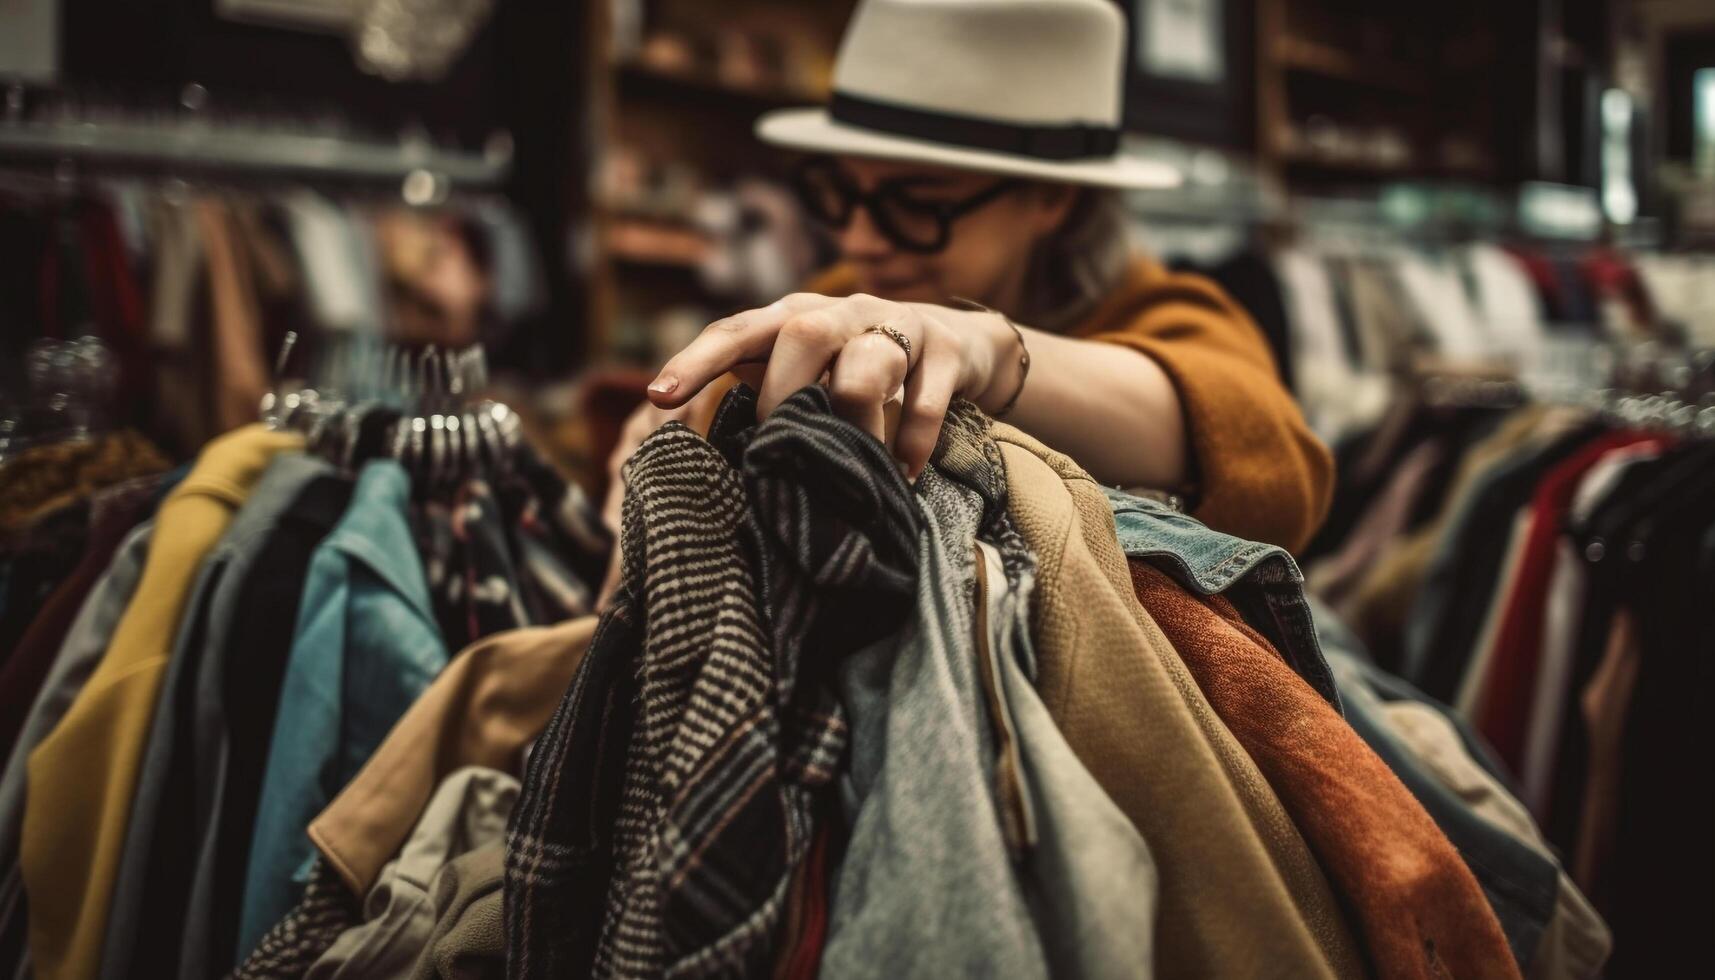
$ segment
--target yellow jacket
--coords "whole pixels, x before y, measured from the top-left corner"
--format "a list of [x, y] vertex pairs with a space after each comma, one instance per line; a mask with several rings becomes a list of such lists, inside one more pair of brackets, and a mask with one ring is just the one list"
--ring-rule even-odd
[[159, 511], [147, 561], [134, 598], [117, 625], [109, 649], [59, 725], [30, 755], [20, 861], [29, 908], [29, 942], [36, 975], [47, 980], [84, 980], [98, 973], [109, 905], [145, 744], [182, 615], [204, 555], [215, 545], [275, 454], [302, 447], [299, 436], [249, 425], [210, 442], [185, 480], [166, 498]]

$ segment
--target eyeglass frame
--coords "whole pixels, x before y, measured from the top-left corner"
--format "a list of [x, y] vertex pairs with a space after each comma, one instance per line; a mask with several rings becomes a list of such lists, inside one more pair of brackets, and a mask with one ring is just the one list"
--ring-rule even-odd
[[[951, 239], [954, 221], [1024, 186], [1029, 182], [1018, 178], [1002, 178], [989, 187], [956, 201], [930, 202], [911, 199], [900, 193], [900, 187], [921, 179], [914, 177], [883, 178], [870, 192], [860, 189], [831, 156], [815, 156], [803, 160], [792, 171], [792, 186], [805, 210], [819, 221], [834, 229], [845, 229], [860, 206], [866, 210], [878, 231], [895, 247], [919, 254], [935, 254], [945, 249]], [[936, 219], [937, 234], [932, 244], [923, 244], [910, 240], [891, 224], [884, 206], [891, 203]], [[823, 214], [807, 181], [809, 173], [822, 166], [830, 171], [844, 196], [842, 213], [836, 218]]]

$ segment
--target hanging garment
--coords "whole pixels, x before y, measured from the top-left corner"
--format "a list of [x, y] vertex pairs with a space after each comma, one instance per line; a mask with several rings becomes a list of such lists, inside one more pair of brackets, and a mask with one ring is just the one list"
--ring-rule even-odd
[[417, 539], [432, 600], [446, 644], [459, 648], [493, 634], [536, 624], [536, 619], [525, 607], [516, 586], [521, 578], [507, 539], [497, 501], [486, 480], [475, 478], [464, 481], [447, 501], [429, 500], [423, 502]]
[[449, 644], [465, 645], [503, 630], [554, 623], [593, 612], [595, 595], [589, 583], [601, 582], [613, 543], [597, 510], [580, 488], [569, 484], [525, 446], [520, 448], [498, 474], [464, 481], [447, 502], [425, 500], [413, 521], [436, 613]]
[[1256, 761], [1304, 832], [1358, 923], [1373, 967], [1382, 977], [1519, 976], [1504, 935], [1479, 886], [1440, 830], [1386, 767], [1324, 701], [1301, 681], [1264, 637], [1249, 628], [1231, 603], [1219, 596], [1198, 600], [1149, 563], [1134, 559], [1130, 569], [1139, 599], [1183, 657], [1213, 706]]
[[1114, 523], [1100, 486], [1071, 461], [1005, 424], [992, 430], [1006, 465], [1009, 515], [1040, 563], [1032, 614], [1040, 696], [1070, 747], [1148, 842], [1160, 875], [1156, 970], [1169, 975], [1243, 975], [1287, 971], [1305, 975], [1361, 976], [1363, 962], [1319, 867], [1265, 780], [1209, 707], [1172, 648], [1135, 600], [1116, 539]]
[[1548, 409], [1542, 406], [1527, 406], [1509, 414], [1493, 431], [1465, 451], [1436, 515], [1381, 556], [1340, 610], [1343, 617], [1359, 634], [1380, 663], [1396, 668], [1400, 661], [1401, 637], [1413, 602], [1442, 539], [1466, 505], [1481, 476], [1506, 457], [1552, 430]]
[[151, 496], [166, 479], [162, 476], [145, 476], [96, 492], [89, 506], [89, 529], [82, 555], [77, 564], [42, 603], [0, 671], [0, 754], [9, 757], [18, 741], [28, 715], [49, 674], [85, 602], [112, 563], [126, 536], [152, 511]]
[[830, 864], [839, 863], [829, 856], [834, 846], [830, 842], [832, 829], [824, 823], [818, 827], [816, 837], [794, 883], [787, 935], [791, 937], [790, 944], [784, 945], [773, 974], [776, 980], [814, 980], [819, 976], [821, 956], [826, 939], [829, 911]]
[[[1522, 804], [1510, 795], [1496, 778], [1476, 763], [1465, 747], [1464, 738], [1447, 715], [1420, 701], [1393, 701], [1380, 709], [1388, 726], [1443, 785], [1457, 793], [1475, 815], [1500, 828], [1542, 856], [1552, 859], [1552, 854]], [[1613, 945], [1610, 930], [1563, 870], [1556, 875], [1555, 902], [1538, 943], [1521, 964], [1528, 976], [1598, 977]]]
[[1374, 500], [1347, 537], [1339, 551], [1308, 567], [1306, 572], [1309, 588], [1337, 609], [1379, 557], [1403, 532], [1419, 495], [1423, 493], [1445, 450], [1441, 441], [1432, 439], [1419, 444], [1409, 451], [1392, 473], [1378, 499]]
[[1333, 287], [1326, 264], [1300, 249], [1288, 248], [1275, 254], [1274, 265], [1282, 287], [1293, 344], [1294, 388], [1312, 429], [1330, 444], [1338, 443], [1346, 433], [1366, 429], [1384, 414], [1389, 396], [1386, 376], [1360, 375], [1356, 351], [1350, 350], [1343, 335]]
[[1482, 323], [1463, 282], [1453, 256], [1434, 256], [1407, 250], [1396, 258], [1395, 273], [1401, 290], [1400, 301], [1412, 305], [1416, 319], [1424, 325], [1434, 337], [1436, 352], [1458, 361], [1471, 361], [1489, 353], [1490, 347]]
[[[289, 965], [300, 975], [329, 951], [346, 931], [357, 926], [361, 897], [374, 893], [384, 869], [426, 817], [432, 796], [460, 766], [520, 771], [524, 747], [541, 731], [582, 660], [595, 625], [593, 618], [496, 635], [461, 652], [401, 719], [358, 774], [310, 826], [309, 835], [318, 849], [318, 875], [302, 902], [277, 924], [238, 973], [278, 977]], [[442, 966], [469, 959], [459, 938], [488, 920], [476, 913], [466, 929], [455, 929], [447, 917], [465, 914], [446, 910], [450, 895], [445, 875], [459, 875], [460, 857], [448, 864], [434, 884], [437, 931], [452, 930]], [[481, 849], [493, 852], [492, 876], [485, 892], [492, 900], [492, 969], [498, 974], [503, 966], [500, 909], [501, 849], [497, 843]], [[429, 970], [438, 939], [430, 938], [413, 970]], [[343, 889], [325, 887], [337, 875]]]
[[1512, 772], [1521, 772], [1525, 736], [1541, 656], [1544, 608], [1557, 545], [1566, 523], [1566, 512], [1579, 481], [1609, 453], [1640, 444], [1661, 448], [1662, 439], [1633, 432], [1615, 432], [1597, 438], [1544, 473], [1530, 504], [1530, 524], [1514, 585], [1489, 666], [1483, 696], [1471, 716]]
[[472, 851], [452, 861], [438, 878], [434, 898], [436, 917], [434, 929], [413, 969], [410, 980], [501, 980], [506, 974], [503, 888], [505, 847], [490, 845]]
[[234, 966], [241, 903], [250, 845], [285, 675], [312, 556], [344, 515], [355, 484], [347, 475], [322, 472], [304, 485], [260, 544], [256, 555], [229, 597], [234, 606], [228, 621], [242, 625], [242, 641], [233, 640], [202, 661], [198, 674], [195, 731], [198, 793], [206, 795], [210, 822], [200, 828], [190, 895], [184, 910], [179, 967], [184, 976], [214, 976]]
[[[940, 440], [942, 450], [918, 478], [913, 493], [922, 523], [917, 538], [916, 615], [900, 632], [850, 656], [839, 665], [835, 685], [852, 731], [849, 769], [839, 782], [851, 838], [836, 878], [822, 974], [831, 978], [885, 978], [905, 975], [1047, 977], [1048, 964], [1013, 856], [1030, 849], [997, 793], [997, 746], [987, 724], [975, 626], [973, 557], [979, 530], [993, 531], [1004, 514], [1004, 495], [991, 507], [980, 490], [1003, 479], [981, 414], [961, 401], [950, 410]], [[1029, 555], [1015, 533], [1008, 536], [1010, 562], [1028, 565]], [[1148, 930], [1147, 915], [1126, 928]], [[981, 896], [975, 901], [949, 900], [949, 896]], [[943, 476], [939, 462], [954, 470]]]
[[1466, 674], [1491, 599], [1508, 543], [1507, 530], [1520, 508], [1527, 502], [1542, 474], [1561, 460], [1573, 454], [1600, 431], [1596, 425], [1580, 425], [1525, 454], [1520, 454], [1484, 472], [1442, 539], [1413, 606], [1405, 637], [1406, 649], [1401, 674], [1431, 696], [1451, 700]]
[[127, 429], [110, 435], [28, 448], [0, 465], [0, 536], [18, 533], [40, 517], [74, 501], [84, 499], [100, 489], [132, 479], [159, 474], [171, 466], [158, 449], [141, 435]]
[[319, 476], [332, 472], [331, 464], [295, 452], [275, 457], [221, 538], [203, 560], [185, 608], [145, 744], [111, 900], [102, 952], [102, 976], [120, 980], [139, 971], [162, 976], [178, 975], [181, 934], [197, 860], [197, 831], [213, 819], [209, 795], [197, 785], [197, 771], [207, 766], [200, 757], [217, 746], [197, 738], [200, 694], [197, 684], [205, 659], [223, 656], [230, 647], [241, 644], [253, 624], [235, 619], [238, 594], [266, 542], [301, 492]]
[[[626, 469], [625, 583], [602, 623], [578, 677], [534, 754], [507, 850], [508, 970], [526, 976], [619, 972], [687, 971], [771, 964], [770, 936], [782, 913], [786, 887], [810, 840], [810, 792], [831, 780], [847, 734], [837, 705], [823, 693], [826, 676], [841, 655], [896, 630], [910, 602], [915, 522], [904, 483], [873, 439], [831, 415], [825, 390], [810, 388], [792, 397], [754, 431], [754, 395], [736, 388], [719, 411], [709, 442], [671, 422], [645, 441]], [[763, 582], [775, 635], [764, 640], [747, 559], [737, 546], [742, 529], [775, 577]], [[736, 797], [721, 790], [730, 775], [773, 766], [775, 779], [752, 782]], [[688, 566], [705, 570], [698, 589], [683, 574]], [[663, 852], [647, 841], [678, 838], [683, 842]], [[710, 731], [687, 745], [674, 732]], [[671, 772], [677, 791], [665, 796], [660, 781]], [[727, 690], [719, 699], [699, 692], [711, 683]], [[718, 894], [736, 899], [713, 906], [699, 897]], [[817, 661], [800, 661], [799, 649], [816, 650]], [[742, 458], [744, 488], [732, 462]], [[708, 659], [695, 677], [682, 672]]]
[[117, 625], [131, 601], [148, 555], [153, 523], [147, 519], [128, 535], [81, 607], [53, 661], [23, 724], [0, 779], [0, 871], [0, 953], [9, 961], [22, 956], [26, 945], [27, 918], [20, 855], [29, 755], [61, 721], [106, 652]]
[[51, 509], [35, 515], [27, 526], [10, 535], [0, 535], [0, 667], [9, 662], [20, 640], [43, 605], [75, 567], [86, 548], [90, 521], [90, 495], [57, 502]]
[[275, 980], [279, 977], [302, 977], [315, 961], [347, 931], [359, 926], [362, 920], [360, 900], [349, 894], [330, 867], [320, 859], [311, 861], [305, 878], [302, 896], [286, 915], [264, 934], [245, 959], [227, 976], [228, 980]]
[[461, 651], [398, 722], [359, 773], [311, 824], [307, 833], [327, 863], [337, 871], [355, 898], [371, 892], [383, 866], [400, 849], [437, 787], [461, 767], [481, 767], [522, 774], [525, 748], [540, 734], [581, 665], [595, 629], [596, 618], [586, 617], [550, 627], [538, 627], [498, 634]]
[[451, 774], [437, 789], [398, 856], [383, 869], [365, 902], [363, 924], [345, 931], [309, 969], [305, 980], [406, 980], [435, 930], [435, 911], [432, 898], [449, 863], [461, 855], [504, 839], [506, 823], [518, 796], [519, 781], [504, 772], [481, 767], [466, 767]]
[[307, 191], [292, 195], [282, 203], [293, 244], [306, 273], [305, 277], [312, 314], [321, 326], [337, 332], [380, 333], [383, 319], [380, 269], [373, 242], [368, 240], [369, 228], [360, 226], [358, 217], [340, 209], [321, 196]]
[[1527, 977], [1588, 978], [1598, 976], [1612, 946], [1609, 931], [1500, 780], [1489, 753], [1473, 732], [1445, 708], [1431, 702], [1408, 684], [1369, 663], [1354, 639], [1324, 609], [1317, 612], [1318, 631], [1339, 684], [1350, 725], [1411, 792], [1458, 849], [1504, 929], [1515, 961]]
[[1613, 490], [1630, 467], [1644, 460], [1660, 458], [1660, 446], [1647, 442], [1606, 454], [1580, 481], [1566, 515], [1567, 531], [1558, 537], [1544, 611], [1541, 663], [1531, 701], [1532, 707], [1520, 775], [1521, 797], [1539, 819], [1547, 819], [1561, 732], [1571, 694], [1576, 655], [1577, 638], [1586, 606], [1586, 566], [1570, 531], [1587, 523], [1599, 501]]
[[1234, 603], [1303, 681], [1338, 712], [1340, 706], [1336, 686], [1320, 647], [1302, 575], [1291, 556], [1278, 547], [1223, 534], [1158, 502], [1104, 487], [1103, 491], [1115, 525], [1117, 543], [1127, 559], [1142, 559], [1169, 573], [1181, 587], [1206, 598], [1222, 594]]
[[1049, 714], [1026, 671], [1036, 665], [1030, 646], [1028, 612], [1034, 568], [1015, 564], [1011, 574], [999, 548], [979, 541], [979, 610], [985, 610], [991, 644], [985, 653], [997, 676], [997, 685], [1014, 722], [1020, 755], [1019, 776], [1034, 828], [1025, 871], [1026, 885], [1037, 898], [1032, 904], [1054, 978], [1147, 977], [1153, 974], [1158, 884], [1154, 859], [1137, 830], [1077, 758]]
[[236, 234], [232, 212], [222, 200], [206, 198], [195, 203], [195, 221], [203, 239], [210, 291], [210, 360], [212, 369], [205, 379], [217, 431], [229, 431], [256, 417], [257, 406], [272, 384], [253, 273]]
[[1488, 342], [1490, 352], [1517, 357], [1520, 363], [1530, 364], [1544, 343], [1546, 336], [1541, 298], [1517, 260], [1499, 247], [1485, 243], [1472, 243], [1459, 250], [1456, 260], [1468, 268], [1474, 302]]
[[98, 967], [102, 937], [144, 744], [174, 638], [200, 562], [218, 540], [274, 455], [301, 448], [301, 437], [250, 426], [211, 442], [188, 477], [163, 502], [145, 571], [108, 650], [66, 717], [30, 757], [22, 852], [23, 873], [30, 906], [30, 948], [38, 974], [45, 977], [92, 978]]
[[[1695, 870], [1715, 866], [1715, 841], [1704, 831], [1715, 823], [1715, 777], [1687, 747], [1715, 744], [1715, 647], [1703, 629], [1715, 583], [1708, 574], [1712, 560], [1707, 547], [1715, 525], [1714, 470], [1704, 470], [1703, 477], [1654, 508], [1626, 548], [1642, 556], [1633, 572], [1630, 623], [1636, 634], [1636, 667], [1623, 652], [1611, 672], [1599, 671], [1588, 695], [1592, 774], [1586, 798], [1614, 807], [1613, 822], [1577, 853], [1595, 873], [1592, 896], [1609, 916], [1615, 935], [1612, 976], [1664, 976], [1680, 970], [1698, 954], [1700, 929], [1715, 917], [1715, 904]], [[1608, 756], [1606, 742], [1615, 730], [1622, 733], [1617, 753]], [[1629, 682], [1633, 686], [1629, 710], [1615, 711]], [[1686, 767], [1661, 764], [1682, 757], [1692, 764]], [[1617, 767], [1617, 782], [1605, 771]]]
[[428, 601], [427, 587], [405, 515], [410, 495], [410, 480], [396, 461], [374, 459], [361, 470], [348, 511], [311, 560], [284, 681], [251, 843], [237, 949], [254, 949], [263, 933], [287, 913], [314, 851], [304, 828], [347, 783], [449, 660]]

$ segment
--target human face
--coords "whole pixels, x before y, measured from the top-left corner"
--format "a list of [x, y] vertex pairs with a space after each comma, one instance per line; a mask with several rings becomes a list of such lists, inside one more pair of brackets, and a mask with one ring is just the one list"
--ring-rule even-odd
[[[855, 208], [847, 224], [833, 231], [843, 259], [856, 275], [858, 291], [897, 301], [942, 302], [953, 296], [969, 298], [1001, 309], [1016, 308], [1028, 263], [1037, 241], [1060, 224], [1074, 197], [1068, 188], [1028, 184], [1014, 192], [999, 194], [954, 219], [945, 246], [929, 254], [900, 247], [877, 227], [866, 208]], [[931, 204], [955, 204], [992, 189], [1004, 178], [918, 164], [842, 157], [836, 163], [847, 182], [867, 193], [885, 181], [908, 186], [912, 199]]]

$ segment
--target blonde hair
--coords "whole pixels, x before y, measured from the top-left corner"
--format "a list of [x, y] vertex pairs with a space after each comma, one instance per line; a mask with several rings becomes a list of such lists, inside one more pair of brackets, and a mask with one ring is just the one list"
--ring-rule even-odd
[[1076, 188], [1077, 197], [1061, 226], [1038, 243], [1028, 262], [1021, 310], [1013, 312], [1016, 319], [1042, 329], [1064, 331], [1095, 308], [1122, 281], [1131, 253], [1124, 194], [1116, 189]]

